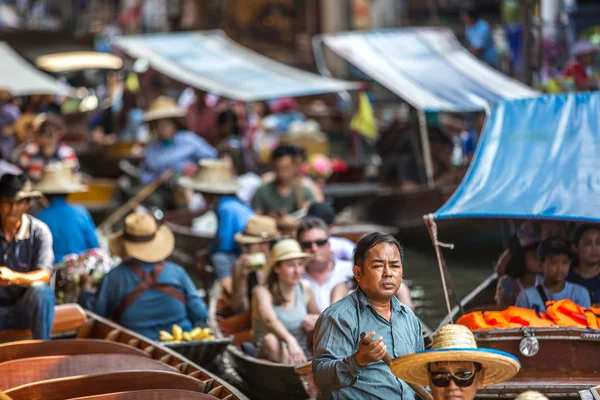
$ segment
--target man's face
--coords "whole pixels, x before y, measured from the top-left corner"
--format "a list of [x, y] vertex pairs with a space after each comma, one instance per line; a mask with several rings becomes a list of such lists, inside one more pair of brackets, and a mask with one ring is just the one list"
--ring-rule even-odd
[[173, 121], [164, 119], [156, 121], [156, 132], [159, 139], [165, 141], [169, 140], [173, 138], [176, 132], [176, 127]]
[[557, 284], [565, 280], [568, 274], [570, 266], [571, 261], [570, 257], [566, 254], [554, 254], [546, 257], [543, 263], [543, 273], [545, 281], [550, 284]]
[[215, 194], [209, 193], [202, 193], [202, 195], [206, 204], [207, 208], [211, 209], [212, 210], [216, 209], [217, 206], [220, 199], [220, 196]]
[[[483, 371], [476, 372], [474, 362], [452, 361], [454, 362], [447, 362], [431, 363], [429, 366], [429, 371], [430, 386], [434, 400], [473, 400], [476, 395], [477, 389], [481, 387], [483, 380]], [[434, 386], [433, 381], [437, 381], [444, 382], [443, 378], [447, 378], [449, 374], [458, 378], [468, 378], [474, 372], [474, 378], [469, 386], [463, 387], [459, 387], [451, 378], [447, 387]], [[470, 379], [465, 379], [466, 384]]]
[[61, 134], [60, 129], [56, 126], [49, 124], [44, 127], [44, 128], [40, 133], [38, 140], [40, 145], [44, 147], [56, 146]]
[[578, 251], [579, 257], [581, 264], [590, 265], [600, 264], [600, 230], [593, 229], [589, 229], [583, 233], [580, 239], [577, 247]]
[[320, 265], [327, 266], [331, 258], [331, 251], [327, 232], [326, 232], [319, 228], [314, 228], [302, 233], [298, 239], [299, 242], [304, 252], [310, 253], [313, 257], [311, 262], [311, 266], [316, 265]]
[[273, 168], [277, 181], [285, 183], [289, 183], [295, 179], [297, 171], [297, 167], [292, 156], [284, 156], [275, 161], [273, 165]]
[[367, 297], [373, 299], [381, 301], [388, 301], [398, 290], [402, 282], [403, 269], [400, 252], [396, 245], [389, 243], [379, 243], [370, 249], [367, 253], [362, 266], [355, 265], [353, 271], [358, 284]]
[[14, 199], [4, 198], [0, 197], [0, 220], [5, 224], [17, 224], [21, 219], [23, 214], [27, 211], [29, 204], [29, 200], [27, 199], [16, 201]]

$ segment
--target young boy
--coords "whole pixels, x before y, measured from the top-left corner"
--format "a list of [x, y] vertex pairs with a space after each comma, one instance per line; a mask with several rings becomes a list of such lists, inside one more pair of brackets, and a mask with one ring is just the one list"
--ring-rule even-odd
[[570, 269], [574, 254], [566, 240], [559, 237], [552, 237], [543, 241], [538, 248], [537, 253], [538, 258], [543, 264], [543, 272], [544, 280], [543, 284], [538, 286], [529, 288], [520, 293], [516, 302], [517, 307], [527, 308], [542, 312], [546, 311], [546, 302], [565, 299], [569, 299], [581, 306], [587, 308], [591, 305], [589, 292], [583, 286], [565, 281]]

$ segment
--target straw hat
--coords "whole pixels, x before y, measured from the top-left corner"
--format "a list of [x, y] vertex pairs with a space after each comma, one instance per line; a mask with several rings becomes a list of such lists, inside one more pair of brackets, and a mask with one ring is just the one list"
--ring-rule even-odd
[[124, 231], [112, 235], [108, 240], [109, 250], [115, 255], [123, 259], [134, 258], [144, 262], [154, 263], [165, 259], [173, 252], [175, 244], [174, 236], [171, 230], [165, 225], [159, 226], [153, 216], [147, 214], [133, 213], [126, 218]]
[[5, 88], [0, 88], [0, 102], [4, 103], [9, 101], [14, 97], [12, 93], [9, 89]]
[[37, 190], [45, 194], [61, 194], [81, 192], [85, 192], [89, 189], [76, 179], [72, 168], [62, 163], [54, 163], [48, 165], [43, 171], [40, 181], [36, 185]]
[[271, 217], [259, 215], [254, 215], [249, 219], [243, 232], [240, 232], [235, 235], [235, 242], [242, 244], [254, 244], [267, 242], [275, 239], [281, 236], [281, 234], [277, 229], [277, 223], [275, 219]]
[[535, 391], [527, 391], [518, 395], [515, 400], [550, 400], [546, 396], [539, 392]]
[[507, 380], [516, 375], [520, 368], [520, 364], [517, 358], [507, 352], [483, 348], [478, 348], [473, 334], [465, 325], [449, 324], [440, 328], [433, 341], [431, 349], [403, 356], [393, 361], [390, 367], [394, 375], [403, 380], [414, 384], [429, 385], [428, 364], [436, 362], [467, 361], [476, 362], [482, 364], [484, 373], [483, 386], [493, 385]]
[[199, 163], [199, 169], [194, 177], [183, 176], [178, 179], [178, 184], [185, 188], [189, 188], [202, 193], [218, 194], [220, 195], [235, 194], [239, 188], [239, 184], [233, 175], [227, 163], [222, 160], [211, 159], [209, 160], [201, 160]]
[[266, 263], [264, 268], [265, 276], [268, 276], [272, 268], [277, 262], [299, 258], [304, 259], [311, 259], [311, 255], [302, 251], [300, 244], [295, 239], [284, 239], [274, 245], [271, 250], [270, 256]]
[[187, 111], [178, 106], [178, 104], [172, 99], [165, 96], [161, 96], [154, 100], [146, 111], [144, 117], [144, 122], [149, 122], [158, 120], [162, 119], [179, 118], [186, 117]]
[[28, 139], [27, 130], [34, 130], [34, 122], [36, 118], [36, 115], [32, 113], [26, 113], [21, 115], [21, 117], [16, 121], [15, 126], [15, 130], [18, 137], [21, 143], [26, 142]]

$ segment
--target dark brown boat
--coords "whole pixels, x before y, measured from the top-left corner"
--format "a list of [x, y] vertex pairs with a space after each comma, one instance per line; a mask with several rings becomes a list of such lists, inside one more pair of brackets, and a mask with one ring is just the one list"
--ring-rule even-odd
[[[56, 400], [80, 398], [127, 399], [186, 399], [190, 398], [209, 399], [247, 400], [245, 396], [232, 386], [176, 352], [73, 304], [57, 307], [53, 335], [62, 339], [49, 341], [30, 340], [12, 341], [0, 344], [0, 389], [14, 400], [41, 398], [47, 400]], [[29, 337], [31, 333], [26, 330], [0, 331], [0, 341], [13, 340]], [[150, 390], [162, 394], [144, 397], [139, 393]]]

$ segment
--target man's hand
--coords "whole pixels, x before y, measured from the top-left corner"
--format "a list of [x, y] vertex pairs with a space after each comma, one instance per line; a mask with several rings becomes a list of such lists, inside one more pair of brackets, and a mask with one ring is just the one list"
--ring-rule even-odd
[[0, 266], [0, 286], [5, 286], [16, 285], [17, 283], [17, 276], [15, 272], [7, 267], [3, 266]]
[[[380, 337], [368, 344], [363, 344], [362, 339], [359, 345], [359, 349], [356, 354], [356, 360], [359, 366], [364, 367], [373, 362], [377, 362], [383, 359], [387, 352], [386, 346], [383, 342], [383, 337]], [[372, 339], [375, 336], [376, 332], [371, 332], [366, 336]]]

